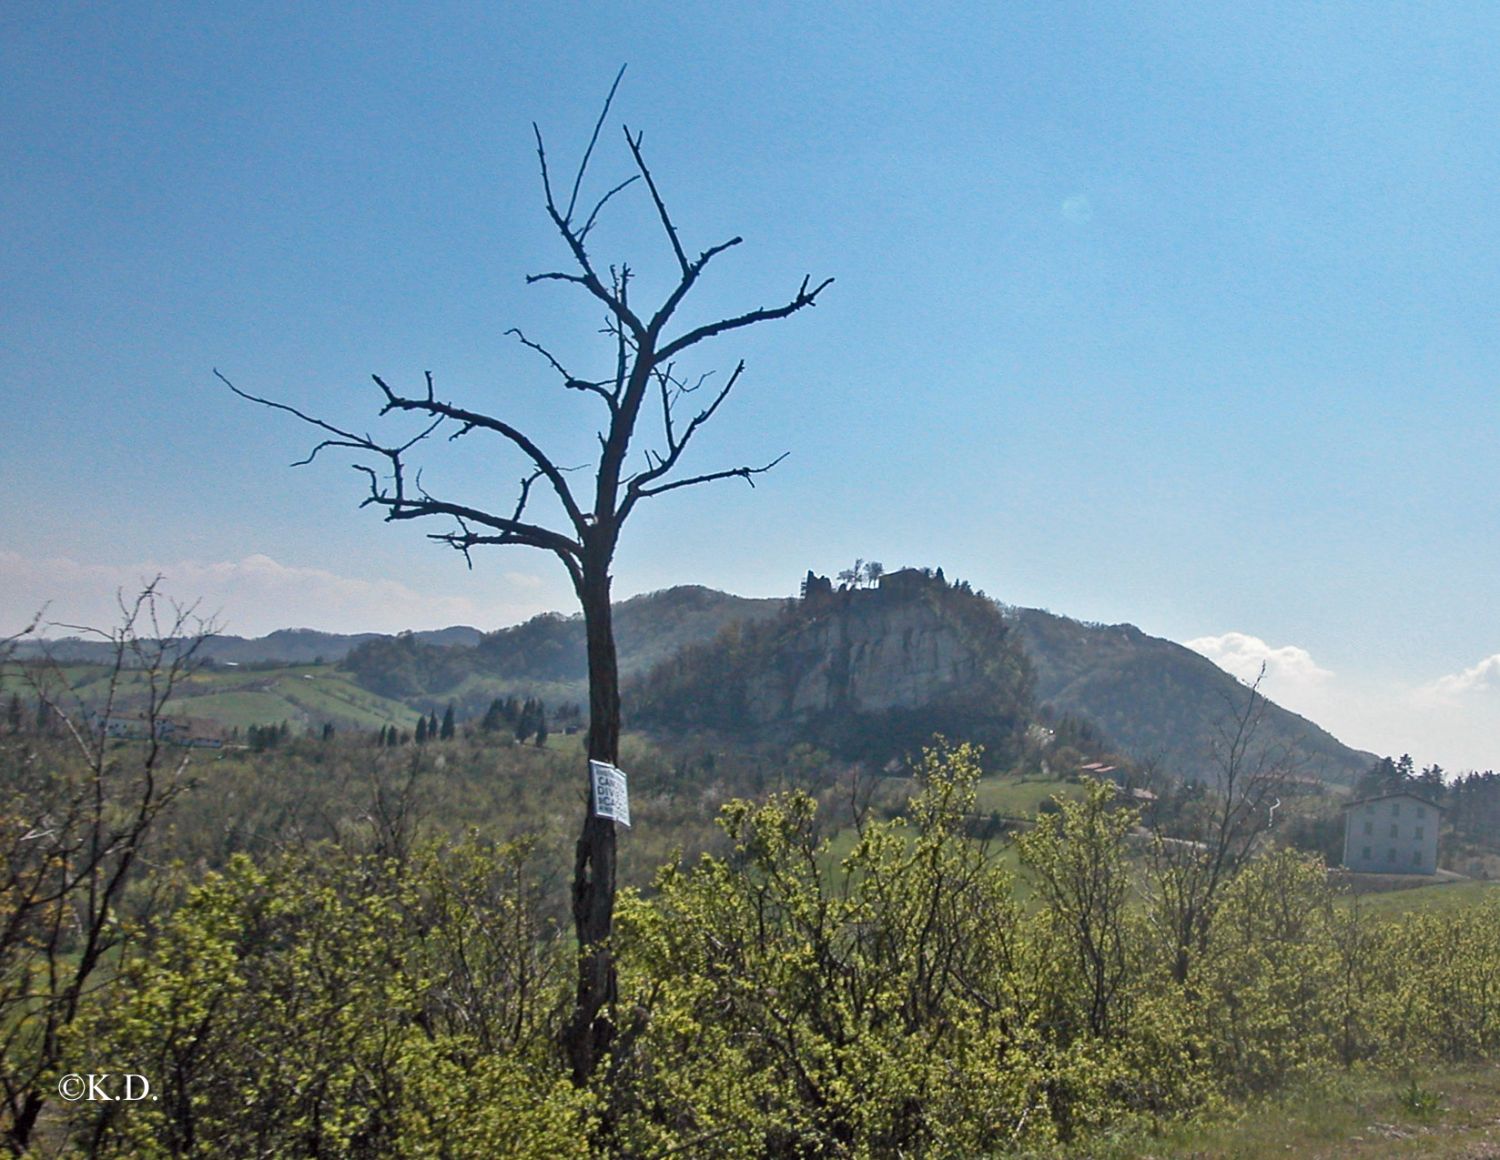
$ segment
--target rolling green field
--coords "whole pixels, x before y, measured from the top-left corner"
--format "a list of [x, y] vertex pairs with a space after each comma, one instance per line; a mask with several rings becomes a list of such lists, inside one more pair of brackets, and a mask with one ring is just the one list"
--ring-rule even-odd
[[1282, 1095], [1163, 1127], [1160, 1134], [1140, 1133], [1094, 1136], [1078, 1147], [1023, 1154], [1034, 1160], [1258, 1160], [1278, 1156], [1325, 1160], [1489, 1160], [1500, 1155], [1500, 1066], [1478, 1062], [1471, 1067], [1447, 1066], [1400, 1075], [1377, 1071], [1339, 1072]]
[[331, 666], [304, 665], [269, 671], [195, 673], [174, 695], [173, 710], [184, 715], [211, 720], [230, 728], [287, 720], [295, 730], [319, 728], [325, 721], [341, 728], [378, 729], [387, 723], [412, 728], [417, 714], [402, 703], [359, 688], [348, 675]]
[[1500, 893], [1500, 883], [1481, 881], [1455, 881], [1410, 888], [1360, 894], [1357, 898], [1346, 901], [1346, 905], [1359, 905], [1372, 915], [1390, 917], [1422, 913], [1447, 913], [1459, 911], [1478, 904]]
[[[227, 667], [194, 671], [178, 680], [166, 708], [165, 717], [208, 721], [226, 730], [287, 721], [295, 733], [316, 732], [327, 722], [339, 729], [377, 730], [389, 723], [408, 730], [414, 727], [417, 713], [401, 702], [359, 688], [350, 675], [334, 666], [309, 664], [273, 668]], [[101, 706], [110, 693], [110, 669], [95, 665], [64, 665], [56, 672], [67, 691], [60, 699], [56, 689], [50, 696], [92, 711]], [[119, 675], [113, 695], [116, 712], [123, 714], [139, 711], [148, 693], [140, 675], [127, 671]], [[34, 695], [27, 682], [28, 674], [17, 665], [0, 669], [0, 688], [17, 691], [25, 703]]]
[[977, 787], [976, 810], [982, 815], [994, 812], [1005, 818], [1032, 818], [1046, 802], [1056, 795], [1070, 800], [1081, 798], [1085, 788], [1081, 782], [1047, 778], [1014, 778], [999, 777], [982, 779]]

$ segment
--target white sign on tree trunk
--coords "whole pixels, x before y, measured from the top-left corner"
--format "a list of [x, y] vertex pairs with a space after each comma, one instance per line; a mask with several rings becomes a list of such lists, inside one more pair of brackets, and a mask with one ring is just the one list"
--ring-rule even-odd
[[591, 774], [595, 817], [612, 819], [628, 827], [631, 825], [626, 774], [612, 764], [590, 760], [589, 765]]

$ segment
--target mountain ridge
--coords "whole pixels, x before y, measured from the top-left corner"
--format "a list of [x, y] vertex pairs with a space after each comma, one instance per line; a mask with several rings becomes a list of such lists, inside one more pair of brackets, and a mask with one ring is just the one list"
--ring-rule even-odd
[[[198, 657], [222, 664], [280, 664], [335, 663], [343, 659], [355, 648], [371, 640], [406, 635], [443, 647], [468, 646], [477, 643], [485, 634], [470, 626], [449, 626], [444, 628], [399, 634], [363, 633], [342, 634], [307, 628], [281, 628], [260, 637], [245, 637], [229, 634], [208, 635], [197, 650]], [[15, 655], [21, 660], [47, 655], [64, 663], [107, 663], [113, 658], [113, 646], [107, 641], [69, 636], [44, 640], [23, 640], [16, 642]]]
[[[1043, 610], [1008, 606], [969, 592], [997, 609], [1029, 668], [1035, 703], [1053, 716], [1080, 719], [1130, 758], [1191, 778], [1211, 774], [1211, 728], [1247, 696], [1245, 685], [1200, 654], [1129, 624], [1097, 625]], [[497, 693], [537, 695], [554, 704], [586, 700], [586, 664], [581, 616], [550, 613], [487, 634], [468, 626], [396, 634], [343, 634], [285, 628], [258, 638], [212, 637], [203, 644], [199, 655], [220, 666], [338, 664], [363, 690], [428, 710], [453, 700], [464, 713], [480, 712]], [[654, 710], [631, 703], [647, 674], [692, 649], [711, 649], [722, 634], [774, 620], [799, 603], [798, 598], [744, 598], [699, 585], [683, 585], [635, 596], [615, 605], [616, 636], [627, 693], [627, 716], [645, 722]], [[920, 714], [925, 704], [915, 685], [903, 691], [893, 686], [905, 664], [913, 682], [925, 682], [929, 693], [952, 700], [953, 688], [911, 666], [911, 641], [886, 640], [873, 622], [815, 640], [816, 633], [801, 640], [802, 660], [768, 655], [769, 674], [753, 678], [753, 702], [762, 718], [778, 697], [787, 698], [789, 729], [806, 706], [852, 677], [844, 707], [857, 711], [862, 692], [885, 680], [888, 706]], [[1376, 755], [1345, 745], [1314, 722], [1268, 702], [1264, 740], [1295, 751], [1318, 779], [1350, 785], [1375, 762]], [[943, 574], [907, 568], [856, 594], [867, 609], [896, 607], [891, 601], [930, 599]], [[112, 656], [108, 642], [73, 639], [18, 643], [17, 659], [48, 652], [61, 662], [107, 662]], [[929, 624], [899, 622], [899, 616], [888, 624], [891, 634], [924, 637], [936, 661], [953, 661], [962, 647]], [[826, 613], [850, 596], [821, 579], [815, 595]], [[724, 674], [709, 667], [693, 695], [708, 698]], [[814, 713], [822, 722], [812, 733], [832, 737], [833, 701]], [[970, 677], [983, 666], [972, 656], [963, 662]]]
[[[1249, 687], [1202, 655], [1176, 642], [1150, 635], [1132, 624], [1101, 625], [1079, 621], [1042, 609], [1006, 608], [1035, 672], [1037, 700], [1057, 712], [1079, 715], [1139, 761], [1155, 761], [1181, 776], [1209, 777], [1215, 760], [1209, 752], [1214, 724], [1241, 710]], [[1260, 742], [1285, 748], [1319, 780], [1351, 785], [1377, 761], [1377, 755], [1346, 745], [1316, 723], [1267, 699]]]

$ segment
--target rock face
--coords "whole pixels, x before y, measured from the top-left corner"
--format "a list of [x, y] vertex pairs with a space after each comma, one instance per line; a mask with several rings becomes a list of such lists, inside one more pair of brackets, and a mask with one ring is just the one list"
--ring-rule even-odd
[[981, 657], [960, 636], [959, 627], [941, 613], [936, 602], [899, 596], [883, 589], [835, 594], [821, 612], [783, 639], [770, 667], [748, 676], [745, 708], [757, 724], [806, 719], [832, 713], [862, 714], [918, 709], [955, 692], [964, 691], [982, 676]]
[[865, 755], [909, 751], [938, 733], [977, 740], [992, 748], [997, 759], [1008, 751], [1029, 713], [1029, 672], [996, 605], [962, 586], [949, 586], [939, 575], [909, 570], [885, 576], [878, 587], [835, 590], [825, 581], [810, 576], [801, 600], [789, 603], [778, 616], [757, 624], [735, 626], [711, 644], [688, 649], [662, 664], [629, 690], [632, 719], [647, 726], [708, 729], [780, 740], [807, 740], [845, 753]]

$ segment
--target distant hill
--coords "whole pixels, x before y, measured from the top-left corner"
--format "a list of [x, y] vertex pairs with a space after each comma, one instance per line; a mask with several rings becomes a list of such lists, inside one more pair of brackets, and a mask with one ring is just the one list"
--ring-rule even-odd
[[[288, 664], [333, 663], [344, 659], [351, 650], [370, 641], [389, 638], [377, 633], [337, 634], [302, 628], [280, 629], [258, 639], [219, 634], [208, 638], [200, 647], [197, 655], [220, 664]], [[102, 641], [70, 637], [51, 641], [24, 640], [17, 643], [15, 655], [22, 660], [46, 654], [63, 663], [109, 663], [113, 656], [112, 646]], [[413, 639], [437, 646], [473, 646], [483, 637], [479, 630], [463, 625], [412, 633]]]
[[[660, 729], [710, 728], [746, 736], [806, 739], [847, 750], [909, 743], [938, 731], [1013, 748], [1016, 727], [1038, 709], [1086, 723], [1103, 745], [1182, 777], [1216, 777], [1210, 754], [1217, 730], [1244, 708], [1250, 693], [1245, 685], [1198, 653], [1129, 625], [1091, 625], [1040, 610], [1002, 607], [936, 575], [909, 569], [886, 577], [879, 588], [835, 592], [827, 585], [756, 625], [732, 629], [716, 641], [690, 646], [627, 687], [626, 709], [633, 723]], [[1296, 773], [1336, 784], [1352, 784], [1376, 762], [1376, 755], [1348, 747], [1311, 721], [1268, 702], [1253, 749], [1289, 755]]]
[[1029, 671], [996, 604], [960, 585], [950, 586], [938, 575], [909, 569], [884, 576], [877, 587], [834, 590], [827, 580], [809, 575], [802, 600], [787, 602], [774, 617], [733, 626], [711, 641], [687, 646], [626, 686], [624, 698], [630, 723], [663, 731], [707, 730], [751, 740], [812, 741], [847, 756], [884, 759], [910, 752], [937, 733], [984, 743], [992, 760], [1003, 764], [1015, 756], [1032, 712]]
[[[582, 617], [551, 613], [484, 636], [470, 647], [442, 647], [413, 634], [369, 640], [351, 651], [342, 664], [362, 687], [382, 695], [401, 698], [451, 698], [472, 708], [492, 696], [504, 693], [536, 694], [551, 703], [587, 701], [587, 661]], [[738, 597], [700, 586], [680, 586], [631, 598], [614, 606], [614, 625], [621, 676], [637, 674], [688, 645], [712, 639], [730, 624], [753, 622], [775, 615], [784, 601]]]
[[[1201, 655], [1171, 641], [1146, 635], [1133, 625], [1095, 626], [1036, 609], [1007, 609], [1007, 614], [1034, 669], [1037, 700], [1058, 712], [1081, 716], [1136, 760], [1155, 760], [1177, 775], [1212, 777], [1213, 770], [1207, 756], [1216, 724], [1244, 707], [1248, 692], [1243, 684]], [[1331, 783], [1351, 784], [1377, 761], [1376, 755], [1348, 747], [1307, 719], [1270, 703], [1256, 743], [1292, 752], [1303, 773]]]

